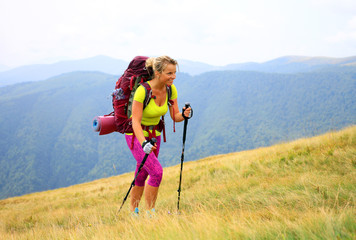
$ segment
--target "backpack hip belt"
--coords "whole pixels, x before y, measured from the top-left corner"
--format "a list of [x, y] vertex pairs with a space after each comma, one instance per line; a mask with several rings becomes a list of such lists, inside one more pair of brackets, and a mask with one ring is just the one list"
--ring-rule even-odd
[[[162, 129], [162, 122], [164, 126], [164, 121], [161, 120], [158, 125], [153, 125], [149, 126], [141, 125], [143, 131], [147, 131], [149, 135], [149, 139], [156, 138], [156, 130], [160, 131], [161, 132], [163, 130], [164, 143], [165, 141], [166, 143], [165, 128]], [[131, 144], [131, 148], [130, 148], [132, 151], [134, 144], [135, 134], [133, 130], [133, 134]], [[154, 152], [157, 157], [157, 153], [155, 150]]]

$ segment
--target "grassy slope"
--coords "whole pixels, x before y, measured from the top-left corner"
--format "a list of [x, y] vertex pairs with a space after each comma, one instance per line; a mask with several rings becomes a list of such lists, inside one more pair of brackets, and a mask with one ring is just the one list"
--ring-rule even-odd
[[131, 173], [61, 189], [12, 198], [0, 201], [0, 239], [188, 239], [356, 239], [356, 213], [355, 209], [356, 187], [356, 126], [337, 132], [329, 133], [321, 136], [254, 150], [210, 157], [199, 161], [185, 163], [184, 167], [180, 215], [176, 214], [177, 193], [179, 166], [166, 167], [157, 205], [158, 212], [156, 218], [152, 219], [141, 218], [137, 220], [128, 216], [128, 201], [119, 216], [115, 215], [133, 177]]

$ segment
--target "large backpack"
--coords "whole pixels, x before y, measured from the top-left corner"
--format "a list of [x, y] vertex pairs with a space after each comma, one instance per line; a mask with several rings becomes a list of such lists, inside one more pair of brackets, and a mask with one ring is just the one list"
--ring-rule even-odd
[[[132, 60], [122, 76], [116, 81], [115, 89], [112, 94], [112, 102], [114, 111], [112, 113], [102, 116], [95, 117], [93, 121], [93, 127], [94, 131], [99, 132], [99, 135], [103, 135], [111, 133], [115, 131], [122, 133], [133, 133], [131, 116], [133, 99], [135, 92], [139, 85], [142, 85], [145, 89], [146, 94], [144, 99], [143, 108], [147, 106], [152, 97], [152, 90], [147, 82], [147, 81], [152, 79], [153, 73], [153, 69], [146, 69], [145, 64], [148, 57], [142, 56], [137, 56]], [[152, 127], [161, 132], [163, 131], [164, 142], [166, 141], [165, 130], [164, 115], [157, 126], [142, 126], [144, 130], [152, 130]], [[171, 87], [167, 87], [168, 101], [169, 106], [172, 106], [173, 102], [171, 99]]]
[[[152, 91], [147, 81], [152, 79], [153, 73], [153, 69], [146, 69], [145, 63], [148, 57], [142, 56], [137, 56], [132, 60], [122, 76], [118, 80], [116, 83], [115, 89], [112, 95], [112, 100], [114, 111], [113, 113], [117, 129], [115, 130], [121, 133], [133, 133], [131, 116], [132, 112], [132, 105], [133, 99], [135, 92], [139, 85], [142, 85], [145, 89], [146, 93], [145, 98], [143, 105], [143, 109], [147, 106], [152, 97]], [[156, 127], [157, 130], [162, 131], [165, 139], [164, 117], [163, 116], [159, 123]], [[168, 103], [170, 106], [174, 102], [170, 100], [171, 96], [171, 87], [167, 87], [168, 97]], [[148, 127], [153, 127], [151, 126], [145, 126]]]

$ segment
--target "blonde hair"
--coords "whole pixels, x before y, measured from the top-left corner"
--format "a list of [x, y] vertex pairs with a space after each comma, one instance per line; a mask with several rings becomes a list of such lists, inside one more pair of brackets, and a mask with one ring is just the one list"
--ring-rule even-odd
[[161, 56], [159, 57], [151, 57], [146, 60], [146, 64], [145, 65], [147, 69], [151, 69], [150, 68], [154, 71], [152, 72], [157, 72], [162, 73], [169, 64], [178, 65], [178, 62], [170, 57], [168, 56]]

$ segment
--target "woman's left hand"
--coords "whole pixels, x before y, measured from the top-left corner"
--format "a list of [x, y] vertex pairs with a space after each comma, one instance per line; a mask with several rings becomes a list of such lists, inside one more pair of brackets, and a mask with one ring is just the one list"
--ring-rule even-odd
[[182, 114], [185, 119], [187, 119], [191, 118], [191, 114], [192, 110], [191, 107], [188, 107], [187, 110], [184, 106], [183, 108], [183, 113]]

